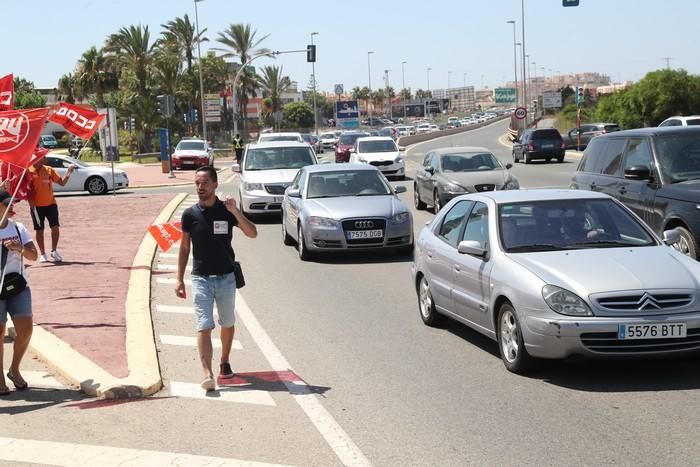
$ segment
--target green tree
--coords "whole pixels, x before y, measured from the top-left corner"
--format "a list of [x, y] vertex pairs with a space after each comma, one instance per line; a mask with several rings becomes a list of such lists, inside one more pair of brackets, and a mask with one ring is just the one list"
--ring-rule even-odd
[[117, 74], [114, 70], [113, 64], [109, 61], [102, 48], [98, 49], [94, 46], [84, 52], [78, 62], [75, 75], [76, 82], [83, 94], [94, 93], [97, 107], [105, 107], [105, 93], [114, 90], [118, 87], [118, 81]]
[[128, 27], [123, 27], [116, 33], [109, 36], [107, 42], [105, 49], [114, 55], [115, 59], [119, 66], [127, 68], [133, 72], [138, 84], [138, 90], [140, 97], [144, 98], [148, 97], [147, 85], [149, 68], [154, 59], [155, 51], [155, 44], [150, 41], [150, 35], [148, 27], [140, 25], [136, 26], [132, 25]]
[[411, 90], [410, 88], [403, 88], [400, 92], [400, 96], [402, 100], [408, 100], [412, 99], [412, 95]]
[[644, 78], [634, 85], [631, 91], [644, 124], [650, 126], [655, 126], [668, 117], [674, 115], [685, 115], [697, 113], [700, 109], [700, 78], [696, 75], [690, 75], [684, 70], [676, 70], [664, 69], [648, 73]]
[[283, 75], [282, 67], [274, 65], [275, 66], [267, 66], [263, 67], [262, 72], [258, 79], [259, 85], [263, 91], [263, 96], [270, 99], [271, 107], [271, 113], [278, 112], [281, 108], [281, 94], [287, 91], [291, 85], [291, 81], [289, 77]]
[[169, 49], [176, 50], [180, 58], [186, 62], [188, 72], [192, 72], [193, 66], [194, 49], [198, 43], [209, 41], [204, 35], [206, 28], [200, 31], [199, 35], [197, 35], [195, 26], [190, 20], [186, 13], [183, 18], [178, 17], [162, 25], [164, 29], [163, 36], [163, 41], [167, 44]]
[[14, 89], [14, 108], [19, 109], [27, 108], [44, 107], [46, 104], [46, 99], [37, 91], [35, 89], [34, 83], [25, 79], [15, 76], [13, 81]]
[[[59, 78], [57, 90], [59, 94], [58, 95], [58, 99], [72, 104], [75, 103], [76, 98], [80, 93], [75, 77], [72, 73], [68, 73], [63, 75]], [[16, 93], [18, 88], [16, 82], [17, 78], [15, 78], [15, 87]]]
[[309, 104], [305, 102], [294, 102], [284, 106], [283, 111], [284, 120], [287, 128], [294, 129], [305, 129], [312, 128], [314, 124], [314, 119], [313, 110]]

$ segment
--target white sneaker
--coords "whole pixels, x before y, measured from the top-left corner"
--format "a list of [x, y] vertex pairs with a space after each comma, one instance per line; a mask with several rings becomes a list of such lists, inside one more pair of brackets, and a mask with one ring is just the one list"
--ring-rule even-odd
[[51, 258], [52, 261], [57, 262], [63, 262], [63, 258], [59, 253], [57, 250], [51, 250], [50, 254]]
[[48, 262], [48, 260], [45, 254], [41, 254], [39, 258], [39, 262], [42, 263]]
[[216, 386], [216, 383], [214, 379], [210, 377], [204, 379], [201, 384], [202, 389], [203, 389], [208, 392], [211, 391], [215, 390]]

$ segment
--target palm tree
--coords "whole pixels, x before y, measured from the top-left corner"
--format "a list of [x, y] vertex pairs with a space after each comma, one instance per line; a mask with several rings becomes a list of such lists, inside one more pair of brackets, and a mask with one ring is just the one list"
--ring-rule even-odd
[[78, 62], [75, 77], [77, 84], [83, 93], [94, 93], [96, 96], [96, 103], [98, 107], [105, 107], [105, 101], [104, 97], [105, 93], [118, 88], [118, 81], [117, 76], [112, 65], [104, 53], [104, 49], [98, 49], [94, 46], [84, 52]]
[[[219, 33], [217, 41], [226, 48], [216, 49], [225, 52], [223, 58], [234, 57], [238, 57], [242, 66], [244, 65], [253, 57], [261, 55], [267, 55], [271, 56], [271, 51], [266, 48], [259, 48], [260, 44], [269, 36], [268, 34], [256, 40], [257, 30], [251, 30], [250, 24], [231, 24], [229, 29]], [[258, 82], [254, 72], [246, 68], [242, 72], [239, 86], [237, 91], [238, 95], [239, 113], [245, 119], [249, 93], [254, 96], [256, 91]]]
[[281, 94], [287, 91], [291, 85], [290, 77], [282, 75], [282, 67], [274, 65], [275, 66], [265, 66], [262, 70], [262, 76], [258, 77], [259, 84], [263, 91], [263, 96], [271, 99], [271, 112], [273, 113], [281, 110]]
[[132, 25], [127, 28], [123, 27], [116, 33], [109, 36], [107, 40], [106, 51], [113, 53], [119, 65], [127, 67], [132, 70], [138, 83], [138, 89], [140, 97], [148, 99], [147, 88], [149, 66], [153, 63], [155, 48], [155, 44], [150, 42], [150, 35], [148, 27], [140, 25], [136, 26]]
[[411, 89], [409, 88], [403, 88], [400, 92], [400, 96], [402, 100], [409, 100], [412, 98]]
[[[58, 85], [59, 100], [62, 100], [72, 104], [75, 103], [75, 98], [79, 93], [77, 87], [76, 79], [72, 73], [68, 73], [63, 75], [59, 78]], [[15, 86], [15, 92], [18, 92], [18, 88], [19, 87]]]
[[191, 21], [186, 13], [183, 19], [179, 17], [165, 24], [161, 25], [165, 30], [163, 33], [163, 42], [167, 43], [172, 49], [177, 50], [179, 55], [187, 64], [187, 68], [188, 72], [192, 72], [194, 49], [198, 42], [204, 42], [209, 40], [202, 35], [206, 32], [206, 27], [197, 35], [195, 26]]

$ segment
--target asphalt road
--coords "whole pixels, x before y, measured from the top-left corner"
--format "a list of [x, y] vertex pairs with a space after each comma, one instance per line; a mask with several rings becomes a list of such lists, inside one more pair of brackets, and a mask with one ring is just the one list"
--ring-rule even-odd
[[[253, 241], [237, 234], [233, 243], [249, 284], [240, 292], [259, 323], [294, 370], [317, 393], [324, 408], [372, 464], [384, 466], [413, 465], [437, 466], [468, 465], [700, 465], [700, 448], [697, 442], [700, 423], [694, 409], [700, 404], [700, 361], [694, 360], [551, 363], [526, 378], [508, 373], [500, 360], [496, 343], [454, 321], [437, 330], [422, 325], [409, 272], [411, 257], [382, 254], [325, 257], [312, 262], [300, 262], [295, 248], [283, 246], [278, 218], [258, 219], [259, 237]], [[172, 451], [296, 465], [330, 465], [339, 462], [306, 413], [292, 402], [293, 392], [260, 384], [258, 389], [271, 391], [275, 406], [257, 406], [202, 399], [174, 398], [173, 381], [199, 381], [195, 349], [158, 344], [166, 387], [157, 399], [82, 411], [83, 397], [66, 391], [19, 406], [2, 418], [4, 436]], [[416, 233], [433, 216], [429, 211], [415, 212], [412, 207], [412, 179], [416, 166], [429, 148], [454, 145], [486, 146], [503, 161], [510, 161], [510, 150], [496, 141], [504, 133], [505, 123], [412, 146], [405, 154], [409, 178], [393, 183], [409, 187], [401, 197], [412, 208]], [[569, 157], [565, 163], [519, 164], [512, 168], [523, 187], [566, 187], [578, 160]], [[268, 365], [246, 319], [236, 335], [243, 350], [234, 351], [232, 363], [236, 371], [265, 370]], [[156, 334], [193, 335], [191, 318], [154, 313]], [[154, 276], [154, 303], [177, 306], [170, 285], [156, 286], [155, 281], [166, 274]], [[238, 193], [237, 180], [221, 173], [221, 193]], [[194, 191], [183, 187], [148, 191]], [[161, 256], [154, 266], [168, 261]], [[57, 425], [73, 429], [56, 431]]]

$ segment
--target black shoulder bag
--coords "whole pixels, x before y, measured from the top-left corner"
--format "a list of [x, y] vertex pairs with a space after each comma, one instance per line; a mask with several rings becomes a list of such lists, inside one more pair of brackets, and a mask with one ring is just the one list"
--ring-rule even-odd
[[[27, 285], [26, 280], [21, 272], [12, 272], [4, 274], [7, 258], [9, 252], [3, 243], [2, 247], [1, 260], [2, 279], [0, 282], [0, 300], [6, 300], [17, 295], [26, 289]], [[17, 231], [20, 243], [22, 242], [21, 235], [16, 224], [15, 223], [15, 228]], [[21, 255], [21, 270], [23, 270], [23, 258]]]
[[[236, 261], [234, 256], [234, 268], [233, 273], [235, 278], [236, 288], [239, 289], [245, 286], [245, 280], [240, 262]], [[198, 206], [194, 206], [192, 210], [200, 221], [207, 225], [208, 223], [201, 210]], [[215, 238], [212, 227], [209, 233]], [[0, 299], [2, 296], [0, 293]]]

